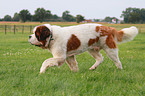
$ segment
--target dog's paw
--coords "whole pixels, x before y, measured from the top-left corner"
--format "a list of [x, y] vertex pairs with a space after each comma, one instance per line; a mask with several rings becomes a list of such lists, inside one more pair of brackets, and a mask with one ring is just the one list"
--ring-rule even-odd
[[40, 71], [40, 75], [41, 74], [45, 73], [45, 71]]
[[122, 67], [118, 67], [117, 69], [122, 70], [123, 68]]
[[41, 66], [40, 73], [40, 74], [45, 73], [45, 71], [46, 69], [42, 67]]
[[95, 70], [96, 68], [97, 67], [93, 67], [89, 68], [89, 70]]

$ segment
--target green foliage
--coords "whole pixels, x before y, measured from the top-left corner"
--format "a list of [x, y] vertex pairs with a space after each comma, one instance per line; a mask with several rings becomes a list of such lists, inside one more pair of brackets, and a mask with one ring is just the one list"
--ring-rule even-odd
[[12, 19], [10, 15], [6, 15], [5, 17], [4, 15], [4, 21], [11, 21]]
[[36, 10], [34, 15], [33, 18], [34, 21], [38, 21], [42, 22], [46, 19], [50, 19], [52, 15], [50, 10], [46, 10], [43, 8], [37, 8], [37, 10]]
[[53, 17], [51, 18], [55, 19], [59, 19], [60, 17], [55, 14], [51, 16]]
[[3, 21], [2, 17], [1, 19], [0, 17], [0, 21]]
[[19, 21], [20, 19], [20, 18], [18, 13], [15, 13], [13, 17], [13, 21]]
[[145, 10], [143, 7], [142, 9], [138, 8], [134, 8], [128, 7], [130, 8], [126, 8], [126, 10], [122, 12], [121, 17], [125, 18], [124, 19], [124, 22], [127, 23], [145, 23]]
[[27, 22], [25, 21], [31, 20], [31, 16], [30, 12], [26, 9], [27, 10], [23, 9], [25, 10], [21, 10], [19, 14], [20, 18], [22, 21], [23, 22]]
[[[145, 43], [144, 45], [145, 37], [145, 33], [139, 34], [133, 41], [119, 45], [118, 44], [119, 50], [119, 56], [123, 66], [124, 70], [118, 70], [111, 60], [105, 55], [105, 52], [101, 51], [104, 57], [104, 60], [100, 66], [96, 70], [92, 71], [87, 70], [95, 63], [95, 60], [86, 52], [82, 54], [76, 56], [80, 70], [75, 73], [70, 71], [70, 70], [66, 63], [59, 68], [55, 67], [48, 68], [45, 74], [39, 74], [40, 67], [44, 60], [53, 56], [46, 50], [41, 49], [37, 47], [30, 45], [28, 41], [28, 36], [31, 34], [25, 33], [26, 34], [18, 33], [14, 34], [9, 32], [6, 36], [4, 33], [0, 33], [0, 63], [0, 96], [145, 96], [145, 71], [144, 73], [145, 67], [144, 61], [145, 55]], [[123, 26], [118, 24], [114, 26], [119, 29]], [[133, 25], [125, 25], [128, 27]], [[108, 25], [111, 26], [113, 25]]]
[[79, 23], [85, 20], [84, 18], [85, 17], [81, 15], [77, 15], [76, 18], [76, 22]]
[[101, 22], [101, 20], [99, 19], [92, 19], [96, 22]]
[[62, 15], [62, 18], [66, 21], [70, 21], [71, 22], [75, 21], [75, 17], [69, 14], [71, 12], [67, 11], [64, 11]]
[[55, 14], [53, 15], [50, 10], [46, 10], [43, 8], [38, 8], [35, 10], [35, 14], [33, 15], [30, 14], [29, 10], [25, 9], [27, 10], [24, 9], [19, 12], [20, 13], [15, 13], [12, 19], [11, 16], [7, 15], [2, 19], [0, 19], [0, 21], [20, 21], [24, 22], [29, 21], [37, 21], [41, 22], [41, 23], [45, 21], [46, 23], [47, 21], [51, 22], [49, 21], [54, 22], [60, 22], [65, 21], [70, 22], [74, 22], [76, 21], [76, 17], [72, 16], [74, 15], [68, 14], [71, 12], [67, 11], [63, 12], [62, 17], [59, 17], [59, 16]]
[[112, 22], [112, 18], [110, 17], [105, 17], [104, 21], [108, 22]]
[[141, 13], [141, 19], [142, 21], [140, 22], [144, 23], [145, 21], [145, 9], [143, 8], [142, 7], [141, 11], [140, 15]]

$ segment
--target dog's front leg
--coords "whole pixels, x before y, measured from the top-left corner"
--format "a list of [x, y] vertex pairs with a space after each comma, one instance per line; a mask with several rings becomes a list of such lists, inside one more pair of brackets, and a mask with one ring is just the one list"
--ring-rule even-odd
[[47, 67], [56, 66], [61, 66], [65, 61], [65, 59], [63, 58], [50, 58], [46, 60], [45, 60], [42, 65], [40, 69], [40, 73], [45, 73], [45, 72], [47, 68]]

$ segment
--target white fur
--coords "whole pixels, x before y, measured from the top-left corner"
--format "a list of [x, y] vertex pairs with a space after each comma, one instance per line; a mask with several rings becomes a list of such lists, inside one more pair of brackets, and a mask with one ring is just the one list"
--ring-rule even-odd
[[124, 34], [122, 40], [124, 40], [120, 42], [123, 43], [133, 40], [134, 38], [138, 33], [138, 29], [135, 27], [133, 26], [129, 28], [125, 28], [120, 31], [123, 31]]
[[[60, 66], [66, 61], [72, 71], [78, 71], [77, 61], [76, 60], [74, 55], [79, 54], [83, 52], [88, 51], [96, 60], [95, 64], [89, 69], [92, 70], [96, 68], [103, 60], [103, 58], [101, 54], [98, 52], [102, 49], [106, 52], [107, 56], [112, 60], [113, 60], [117, 67], [117, 68], [122, 69], [122, 66], [118, 56], [118, 48], [113, 49], [109, 48], [106, 44], [106, 40], [107, 36], [100, 36], [100, 31], [98, 32], [96, 32], [96, 26], [103, 26], [100, 24], [84, 24], [73, 26], [68, 27], [52, 26], [49, 24], [45, 24], [42, 26], [46, 26], [52, 32], [52, 36], [53, 40], [48, 45], [50, 37], [46, 39], [47, 43], [46, 43], [45, 47], [49, 47], [48, 48], [53, 55], [53, 58], [50, 58], [44, 61], [41, 67], [40, 72], [40, 73], [44, 73], [46, 71], [47, 67], [56, 66]], [[137, 27], [131, 27], [129, 28], [122, 29], [123, 33], [124, 32], [123, 42], [126, 41], [132, 40], [136, 35], [138, 32], [136, 28]], [[76, 50], [74, 50], [67, 52], [67, 44], [69, 39], [71, 38], [72, 34], [73, 34], [80, 40], [81, 44]], [[35, 35], [35, 31], [37, 27], [37, 25], [34, 29], [34, 33], [30, 39], [29, 40], [30, 43], [36, 45], [41, 45], [41, 43], [36, 39]], [[99, 41], [96, 43], [90, 46], [88, 46], [88, 41], [91, 39], [96, 39], [94, 38], [99, 37]]]
[[88, 50], [88, 43], [89, 39], [97, 38], [95, 37], [98, 36], [99, 38], [100, 34], [95, 31], [96, 26], [102, 26], [99, 24], [83, 24], [81, 25], [66, 27], [53, 26], [51, 27], [53, 32], [53, 36], [54, 42], [53, 46], [49, 49], [52, 51], [59, 50], [67, 52], [66, 51], [66, 46], [68, 41], [72, 34], [73, 34], [78, 37], [78, 38], [81, 42], [81, 46], [76, 50], [74, 51], [76, 52], [72, 51], [71, 51], [65, 54], [68, 56], [72, 55], [71, 54], [75, 55], [73, 54], [78, 54], [83, 52], [87, 50]]

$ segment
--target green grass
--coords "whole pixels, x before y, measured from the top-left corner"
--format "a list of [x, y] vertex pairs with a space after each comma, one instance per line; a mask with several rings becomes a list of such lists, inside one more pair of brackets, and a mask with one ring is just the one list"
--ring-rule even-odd
[[28, 42], [28, 38], [29, 34], [27, 33], [23, 34], [19, 33], [15, 34], [11, 33], [4, 35], [4, 33], [0, 33], [0, 96], [145, 96], [145, 33], [140, 33], [133, 41], [119, 45], [118, 44], [119, 50], [119, 56], [123, 66], [124, 70], [118, 70], [111, 60], [107, 57], [103, 51], [101, 51], [104, 57], [104, 61], [97, 69], [93, 71], [89, 71], [89, 69], [96, 61], [86, 52], [80, 55], [75, 56], [79, 65], [79, 72], [71, 72], [69, 68], [66, 63], [59, 68], [55, 67], [48, 68], [45, 74], [39, 74], [39, 70], [44, 60], [53, 56], [47, 50], [43, 50], [34, 46], [30, 45]]

